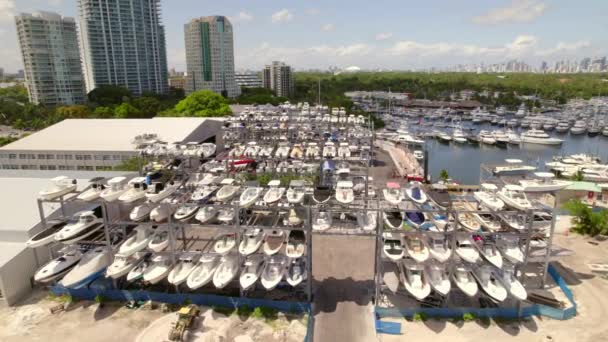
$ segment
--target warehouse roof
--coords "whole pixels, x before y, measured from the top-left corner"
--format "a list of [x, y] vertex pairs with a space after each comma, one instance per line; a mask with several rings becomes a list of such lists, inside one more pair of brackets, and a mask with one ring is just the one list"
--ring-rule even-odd
[[75, 151], [134, 151], [134, 146], [131, 142], [136, 135], [147, 133], [153, 133], [158, 135], [159, 139], [169, 142], [186, 142], [189, 135], [206, 121], [211, 119], [201, 118], [188, 118], [180, 117], [174, 118], [160, 117], [149, 119], [67, 119], [47, 128], [0, 148], [2, 150], [62, 151], [66, 150]]

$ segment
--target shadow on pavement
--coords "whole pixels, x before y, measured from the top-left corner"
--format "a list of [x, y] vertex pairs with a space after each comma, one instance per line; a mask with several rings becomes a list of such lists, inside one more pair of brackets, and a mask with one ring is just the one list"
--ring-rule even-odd
[[314, 314], [321, 312], [335, 312], [338, 302], [353, 302], [361, 306], [367, 306], [370, 302], [374, 284], [373, 280], [366, 280], [356, 281], [351, 278], [341, 279], [337, 279], [330, 277], [321, 281], [313, 280], [314, 297], [315, 305], [315, 310]]

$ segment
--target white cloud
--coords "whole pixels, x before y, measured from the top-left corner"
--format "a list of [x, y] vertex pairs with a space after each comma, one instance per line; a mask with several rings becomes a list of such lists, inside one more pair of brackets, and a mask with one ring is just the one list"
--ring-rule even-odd
[[288, 22], [292, 20], [293, 19], [293, 15], [290, 11], [286, 9], [283, 9], [279, 11], [272, 14], [272, 22], [277, 23], [284, 22]]
[[371, 47], [366, 44], [360, 43], [356, 44], [342, 46], [327, 46], [329, 45], [314, 46], [307, 49], [310, 53], [326, 56], [335, 56], [339, 57], [352, 56], [363, 56], [368, 54], [372, 51]]
[[555, 47], [548, 49], [538, 51], [536, 54], [540, 56], [564, 55], [571, 54], [576, 52], [580, 52], [593, 46], [590, 41], [584, 40], [583, 41], [579, 41], [571, 43], [567, 43], [561, 42], [557, 43]]
[[251, 22], [254, 18], [254, 16], [248, 12], [242, 11], [235, 16], [233, 16], [229, 17], [229, 20], [233, 23], [242, 22], [240, 23]]
[[14, 21], [15, 9], [15, 1], [13, 0], [0, 0], [0, 24], [11, 23], [15, 22]]
[[331, 32], [335, 30], [335, 25], [333, 24], [326, 24], [321, 27], [321, 29], [322, 31], [327, 32]]
[[378, 33], [375, 38], [377, 41], [381, 41], [386, 40], [391, 38], [393, 34], [391, 33], [393, 32], [380, 32], [382, 33]]
[[532, 21], [542, 15], [547, 10], [548, 6], [544, 2], [537, 0], [512, 0], [509, 6], [493, 9], [482, 15], [472, 18], [473, 22], [479, 24], [501, 24], [505, 23], [528, 22]]

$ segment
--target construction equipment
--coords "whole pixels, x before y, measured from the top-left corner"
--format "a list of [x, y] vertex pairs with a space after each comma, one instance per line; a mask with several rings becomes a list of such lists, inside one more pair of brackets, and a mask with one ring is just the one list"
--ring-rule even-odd
[[182, 307], [178, 312], [178, 319], [172, 327], [169, 333], [169, 341], [183, 341], [184, 335], [186, 331], [191, 328], [195, 318], [199, 315], [200, 311], [197, 305], [192, 304], [187, 306]]

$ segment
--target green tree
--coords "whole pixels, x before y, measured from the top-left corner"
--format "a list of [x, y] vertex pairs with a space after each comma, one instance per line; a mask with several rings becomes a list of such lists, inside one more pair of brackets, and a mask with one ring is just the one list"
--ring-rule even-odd
[[136, 108], [146, 117], [152, 117], [156, 115], [160, 111], [161, 103], [157, 98], [148, 96], [136, 98], [130, 103]]
[[55, 108], [55, 113], [58, 117], [65, 118], [88, 118], [91, 114], [89, 108], [85, 106], [81, 105], [72, 105], [68, 106], [64, 106]]
[[447, 170], [446, 169], [442, 169], [440, 173], [440, 177], [442, 181], [447, 182], [449, 178], [449, 174]]
[[132, 93], [127, 89], [123, 87], [111, 85], [103, 85], [91, 91], [87, 96], [89, 101], [96, 106], [108, 106], [117, 105], [132, 97]]
[[565, 204], [564, 207], [573, 217], [572, 223], [574, 224], [572, 230], [580, 234], [586, 234], [594, 236], [600, 234], [608, 234], [608, 210], [602, 210], [598, 212], [594, 212], [591, 207], [590, 207], [578, 199], [572, 199]]
[[163, 115], [170, 116], [184, 116], [207, 117], [213, 117], [226, 116], [232, 113], [227, 100], [220, 95], [209, 90], [203, 90], [192, 93], [176, 105], [173, 111], [163, 113]]
[[100, 106], [101, 107], [96, 107], [94, 111], [94, 115], [99, 118], [110, 118], [114, 116], [114, 110], [112, 107]]
[[571, 176], [571, 180], [576, 181], [584, 181], [584, 173], [580, 170], [579, 169], [576, 173]]
[[117, 118], [136, 118], [141, 117], [141, 112], [136, 108], [130, 104], [128, 103], [122, 103], [122, 104], [114, 108], [114, 116]]

